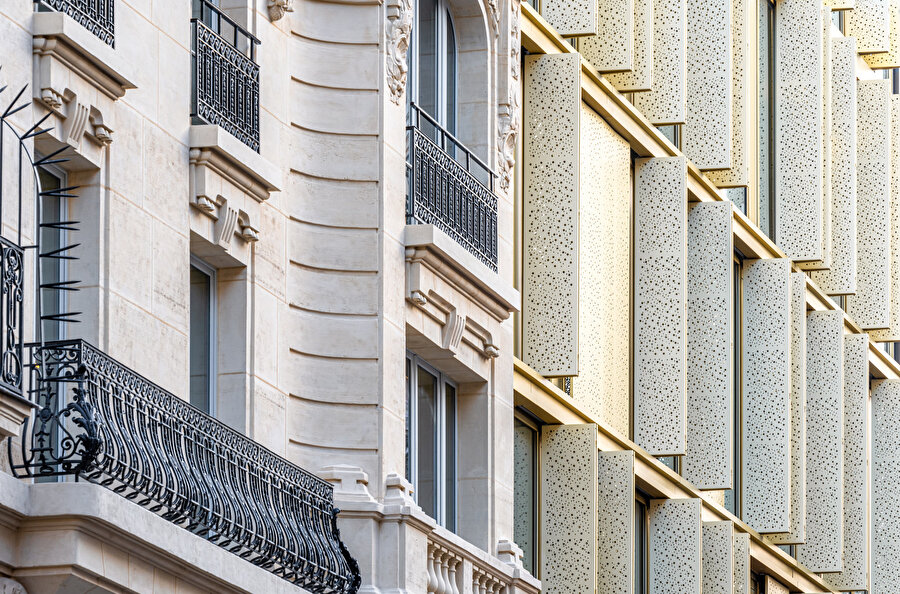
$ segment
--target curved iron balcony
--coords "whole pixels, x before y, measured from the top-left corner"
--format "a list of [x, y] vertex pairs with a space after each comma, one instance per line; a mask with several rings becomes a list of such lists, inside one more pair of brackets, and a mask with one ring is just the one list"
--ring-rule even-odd
[[169, 393], [82, 340], [69, 340], [30, 346], [30, 392], [39, 409], [29, 430], [27, 420], [19, 452], [9, 443], [10, 465], [17, 477], [42, 477], [73, 475], [103, 485], [168, 520], [315, 594], [354, 594], [361, 583], [358, 567], [340, 539], [331, 485]]
[[39, 10], [44, 10], [65, 13], [108, 45], [114, 47], [115, 35], [115, 25], [114, 10], [115, 0], [34, 0]]
[[259, 66], [255, 60], [256, 48], [260, 41], [207, 0], [199, 0], [191, 25], [193, 34], [192, 45], [192, 118], [208, 124], [218, 125], [258, 153], [260, 146], [259, 120]]
[[495, 272], [498, 266], [497, 237], [497, 198], [493, 191], [494, 174], [487, 165], [467, 149], [435, 120], [415, 104], [410, 104], [411, 123], [407, 128], [407, 171], [408, 175], [407, 224], [432, 224], [439, 228]]

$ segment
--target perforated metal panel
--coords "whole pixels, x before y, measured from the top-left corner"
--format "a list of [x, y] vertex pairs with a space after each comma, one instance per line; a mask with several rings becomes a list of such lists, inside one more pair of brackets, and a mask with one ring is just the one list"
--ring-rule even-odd
[[821, 260], [823, 256], [823, 208], [822, 203], [823, 181], [823, 109], [822, 105], [823, 41], [822, 0], [781, 0], [776, 5], [776, 48], [775, 161], [778, 165], [775, 175], [775, 195], [777, 200], [776, 235], [779, 245], [790, 258], [801, 261]]
[[597, 425], [558, 425], [542, 427], [540, 448], [541, 462], [540, 512], [541, 516], [541, 578], [544, 592], [594, 592], [596, 575], [598, 469]]
[[831, 44], [831, 32], [832, 24], [830, 8], [824, 7], [822, 11], [823, 37], [822, 108], [823, 122], [822, 151], [823, 159], [821, 168], [822, 174], [822, 259], [798, 263], [799, 267], [804, 270], [818, 270], [831, 268], [832, 237], [831, 205], [831, 128], [832, 124], [831, 107], [831, 71], [832, 67]]
[[662, 500], [651, 500], [649, 523], [649, 594], [701, 594], [701, 544], [702, 538], [701, 503], [699, 499], [666, 499]]
[[832, 119], [830, 159], [831, 163], [831, 233], [832, 237], [830, 270], [812, 272], [811, 276], [822, 290], [831, 295], [855, 294], [857, 277], [857, 254], [856, 250], [857, 224], [857, 106], [856, 43], [852, 38], [832, 38], [831, 105]]
[[599, 452], [598, 493], [597, 594], [629, 594], [633, 591], [634, 569], [633, 551], [634, 547], [634, 508], [635, 504], [634, 465], [634, 453], [630, 451]]
[[856, 38], [860, 54], [887, 52], [890, 48], [890, 33], [889, 0], [856, 0], [854, 10], [845, 13], [845, 36]]
[[621, 92], [628, 92], [647, 91], [652, 87], [653, 47], [653, 35], [652, 0], [634, 0], [634, 32], [633, 59], [631, 71], [606, 75], [607, 80]]
[[598, 35], [585, 37], [580, 40], [579, 50], [583, 57], [601, 73], [630, 71], [633, 67], [634, 45], [634, 0], [596, 0], [599, 20]]
[[900, 474], [900, 380], [878, 380], [873, 382], [871, 401], [872, 415], [872, 557], [871, 594], [893, 594], [900, 591], [900, 547], [898, 539], [900, 532], [900, 483], [897, 479]]
[[791, 273], [791, 418], [791, 468], [790, 529], [787, 533], [770, 535], [769, 541], [778, 544], [797, 544], [805, 542], [806, 510], [806, 348], [807, 337], [806, 316], [806, 275], [801, 272]]
[[687, 416], [686, 454], [682, 461], [682, 476], [701, 489], [731, 489], [733, 479], [733, 437], [732, 312], [733, 270], [732, 207], [730, 202], [694, 203], [689, 207], [688, 228]]
[[844, 335], [844, 392], [843, 399], [844, 429], [843, 433], [844, 453], [843, 482], [843, 568], [841, 573], [824, 575], [826, 580], [835, 589], [844, 591], [863, 590], [868, 589], [868, 558], [869, 540], [867, 515], [868, 487], [868, 403], [869, 393], [868, 338], [865, 334]]
[[702, 522], [702, 594], [733, 594], [734, 586], [734, 572], [733, 523], [729, 521]]
[[578, 252], [579, 230], [578, 220], [579, 158], [579, 122], [581, 110], [581, 67], [579, 54], [527, 55], [525, 59], [524, 136], [524, 200], [523, 219], [524, 247], [523, 298], [523, 356], [525, 361], [544, 376], [570, 376], [578, 374]]
[[734, 544], [734, 594], [750, 594], [750, 535], [746, 533], [736, 533], [733, 540]]
[[685, 122], [686, 84], [686, 0], [654, 0], [652, 7], [653, 17], [653, 34], [652, 85], [651, 90], [635, 95], [634, 105], [655, 125], [680, 124]]
[[889, 40], [890, 50], [884, 53], [868, 54], [864, 56], [865, 61], [872, 69], [883, 69], [900, 67], [900, 0], [889, 0]]
[[732, 0], [687, 0], [687, 76], [686, 80], [687, 96], [685, 107], [685, 123], [682, 129], [682, 151], [701, 171], [731, 168], [732, 138]]
[[847, 311], [863, 329], [877, 329], [890, 327], [890, 159], [891, 81], [879, 80], [858, 80], [857, 161], [857, 293], [847, 298]]
[[638, 159], [635, 164], [635, 186], [634, 341], [635, 349], [634, 390], [634, 434], [636, 443], [655, 455], [681, 455], [685, 453], [686, 396], [687, 203], [686, 162], [684, 157]]
[[732, 103], [731, 124], [731, 167], [727, 170], [707, 172], [707, 176], [719, 187], [733, 187], [748, 186], [750, 178], [750, 137], [754, 134], [752, 94], [749, 90], [749, 74], [754, 65], [750, 58], [750, 40], [756, 28], [751, 26], [756, 5], [752, 0], [732, 0], [732, 54], [731, 99]]
[[900, 95], [891, 95], [891, 198], [890, 203], [891, 217], [890, 280], [890, 311], [889, 328], [870, 331], [870, 337], [876, 341], [900, 341]]
[[599, 31], [598, 8], [598, 0], [541, 0], [541, 14], [546, 21], [555, 28], [558, 33], [563, 36], [580, 36], [597, 35]]
[[843, 518], [842, 494], [843, 476], [843, 416], [842, 399], [844, 383], [843, 370], [843, 311], [833, 310], [809, 312], [807, 322], [807, 411], [806, 544], [798, 546], [798, 560], [815, 572], [833, 572], [842, 570], [843, 540], [842, 534]]
[[841, 10], [850, 9], [854, 8], [855, 4], [855, 0], [824, 0], [824, 5], [831, 8], [833, 10]]
[[791, 264], [789, 259], [768, 259], [764, 260], [745, 260], [742, 269], [743, 294], [742, 303], [743, 318], [742, 337], [743, 353], [742, 402], [742, 463], [743, 469], [742, 500], [744, 521], [761, 533], [787, 532], [790, 528], [790, 483], [791, 461], [790, 453], [791, 303]]
[[770, 576], [766, 575], [764, 579], [765, 585], [764, 590], [765, 594], [790, 594], [790, 589], [781, 583]]
[[630, 405], [629, 386], [629, 364], [631, 265], [630, 257], [632, 187], [630, 146], [594, 111], [582, 104], [581, 126], [580, 247], [579, 349], [580, 375], [572, 379], [572, 397], [601, 424], [624, 437], [628, 437]]

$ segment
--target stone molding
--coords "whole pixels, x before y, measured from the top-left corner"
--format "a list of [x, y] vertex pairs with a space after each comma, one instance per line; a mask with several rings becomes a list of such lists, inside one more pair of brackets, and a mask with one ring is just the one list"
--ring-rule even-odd
[[386, 65], [387, 83], [391, 101], [396, 104], [400, 104], [406, 86], [408, 70], [407, 54], [409, 45], [413, 16], [412, 0], [387, 0], [386, 5]]
[[0, 393], [0, 439], [4, 439], [13, 436], [19, 436], [21, 432], [22, 424], [30, 415], [33, 408], [37, 408], [29, 401], [20, 397], [8, 394]]
[[86, 482], [27, 484], [0, 472], [0, 535], [18, 542], [17, 548], [0, 552], [0, 565], [32, 592], [55, 592], [52, 586], [64, 582], [81, 591], [100, 584], [118, 591], [132, 591], [134, 584], [128, 584], [135, 574], [128, 569], [132, 559], [142, 568], [157, 569], [199, 589], [231, 594], [268, 591], [274, 594], [298, 594], [302, 589], [169, 522], [106, 488]]

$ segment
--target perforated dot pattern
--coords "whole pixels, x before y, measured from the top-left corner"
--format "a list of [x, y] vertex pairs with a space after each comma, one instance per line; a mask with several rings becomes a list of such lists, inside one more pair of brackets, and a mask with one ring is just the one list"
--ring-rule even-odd
[[831, 211], [832, 207], [831, 190], [831, 158], [830, 160], [832, 119], [831, 112], [831, 72], [832, 68], [831, 49], [831, 29], [832, 25], [831, 10], [826, 7], [821, 9], [823, 14], [821, 21], [823, 25], [822, 96], [822, 113], [823, 117], [822, 130], [822, 153], [823, 157], [821, 169], [822, 173], [822, 259], [797, 264], [802, 270], [809, 270], [827, 269], [831, 267], [832, 231]]
[[541, 14], [545, 20], [553, 26], [561, 36], [585, 36], [598, 34], [598, 0], [542, 0], [541, 5]]
[[733, 425], [732, 327], [733, 255], [732, 228], [732, 207], [730, 202], [691, 204], [688, 219], [688, 316], [687, 419], [686, 454], [682, 461], [682, 475], [700, 489], [728, 489], [732, 487], [733, 467], [732, 445]]
[[797, 544], [805, 542], [806, 510], [806, 351], [807, 334], [806, 319], [806, 275], [801, 272], [791, 273], [791, 460], [791, 482], [790, 527], [788, 532], [781, 534], [774, 534], [769, 537], [770, 541], [777, 544]]
[[858, 80], [857, 166], [857, 293], [847, 298], [847, 311], [863, 329], [888, 328], [890, 320], [890, 158], [891, 81], [886, 80]]
[[843, 408], [844, 420], [843, 531], [843, 565], [841, 573], [825, 575], [825, 580], [837, 590], [864, 590], [868, 588], [867, 577], [869, 540], [867, 527], [868, 475], [867, 441], [868, 433], [867, 412], [869, 391], [868, 338], [864, 333], [844, 336], [844, 387]]
[[855, 5], [855, 0], [824, 0], [824, 5], [834, 10], [854, 9]]
[[649, 594], [701, 594], [701, 542], [702, 538], [701, 503], [700, 499], [668, 499], [666, 500], [651, 500], [649, 523], [649, 555], [650, 561]]
[[707, 176], [719, 187], [734, 187], [747, 186], [750, 181], [750, 164], [748, 148], [749, 137], [753, 132], [751, 95], [748, 89], [748, 75], [752, 66], [750, 59], [751, 17], [755, 3], [750, 0], [732, 0], [732, 58], [731, 62], [732, 78], [730, 91], [732, 104], [731, 127], [731, 165], [729, 169], [708, 172]]
[[765, 584], [765, 588], [764, 590], [765, 594], [790, 594], [790, 590], [780, 582], [771, 577], [767, 575], [764, 580]]
[[889, 51], [882, 53], [868, 54], [863, 57], [870, 68], [876, 69], [895, 68], [900, 67], [900, 0], [889, 0]]
[[855, 8], [849, 12], [845, 13], [845, 36], [857, 38], [858, 52], [862, 54], [866, 53], [887, 52], [890, 48], [890, 31], [889, 0], [856, 0]]
[[652, 80], [653, 32], [652, 9], [652, 0], [634, 0], [633, 32], [633, 57], [631, 71], [607, 74], [605, 78], [621, 92], [648, 91], [651, 87]]
[[596, 572], [597, 522], [597, 470], [598, 466], [597, 427], [592, 425], [543, 426], [541, 439], [541, 579], [545, 590], [549, 592], [593, 592]]
[[732, 122], [732, 0], [687, 0], [686, 90], [685, 123], [682, 129], [682, 151], [701, 171], [731, 168]]
[[851, 38], [832, 38], [832, 49], [831, 94], [831, 115], [832, 119], [831, 136], [831, 231], [832, 237], [830, 270], [812, 272], [811, 276], [821, 289], [831, 295], [850, 294], [856, 292], [857, 262], [856, 248], [857, 146], [857, 90], [856, 67], [856, 41]]
[[686, 0], [654, 0], [652, 9], [653, 13], [653, 31], [652, 90], [635, 95], [634, 105], [655, 125], [680, 124], [685, 122], [686, 84]]
[[633, 586], [634, 506], [634, 453], [630, 451], [616, 451], [614, 452], [600, 452], [598, 459], [598, 508], [597, 593], [629, 592]]
[[578, 54], [525, 56], [524, 142], [524, 196], [523, 353], [525, 362], [546, 376], [569, 376], [578, 374], [578, 251], [579, 119], [581, 110], [580, 59]]
[[891, 594], [900, 591], [900, 546], [896, 535], [900, 533], [900, 483], [897, 479], [900, 474], [900, 380], [880, 380], [873, 383], [872, 398], [872, 520], [872, 557], [871, 594]]
[[745, 260], [742, 267], [743, 296], [742, 301], [743, 320], [742, 335], [743, 352], [742, 409], [743, 519], [760, 533], [786, 532], [790, 526], [790, 419], [791, 264], [789, 259], [767, 259], [763, 260]]
[[870, 331], [870, 337], [877, 341], [900, 341], [900, 95], [891, 95], [891, 193], [890, 208], [891, 212], [890, 285], [890, 311], [889, 328]]
[[634, 314], [635, 318], [634, 423], [635, 442], [655, 455], [683, 455], [685, 447], [686, 405], [686, 347], [687, 213], [686, 162], [684, 157], [639, 159], [635, 165], [635, 283]]
[[703, 522], [702, 529], [702, 594], [733, 594], [734, 562], [733, 537], [733, 525], [731, 521], [717, 521], [713, 522]]
[[580, 39], [579, 50], [588, 62], [600, 72], [620, 72], [632, 69], [634, 50], [634, 0], [597, 0], [599, 20], [599, 34]]
[[604, 426], [628, 438], [630, 405], [629, 390], [629, 346], [630, 328], [631, 257], [630, 253], [632, 188], [630, 146], [592, 109], [582, 104], [581, 127], [580, 249], [579, 348], [580, 375], [572, 379], [574, 398]]
[[734, 594], [750, 594], [750, 535], [746, 533], [734, 533]]
[[775, 195], [777, 199], [776, 236], [779, 245], [791, 259], [806, 261], [823, 259], [823, 207], [822, 203], [823, 181], [823, 108], [822, 103], [823, 43], [822, 0], [782, 0], [776, 4], [776, 63], [775, 164]]
[[843, 550], [842, 526], [843, 522], [842, 488], [843, 480], [843, 420], [842, 397], [844, 385], [843, 360], [843, 313], [839, 310], [809, 312], [807, 320], [807, 449], [806, 508], [807, 512], [806, 543], [797, 547], [798, 560], [815, 572], [841, 571]]

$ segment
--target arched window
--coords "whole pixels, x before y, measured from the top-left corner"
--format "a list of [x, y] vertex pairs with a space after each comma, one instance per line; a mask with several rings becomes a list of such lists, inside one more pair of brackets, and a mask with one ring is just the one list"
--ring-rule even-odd
[[[413, 28], [413, 39], [410, 48], [410, 54], [412, 83], [408, 95], [408, 100], [450, 134], [456, 135], [457, 113], [457, 78], [458, 66], [457, 42], [452, 17], [446, 0], [417, 0], [415, 12], [416, 18]], [[424, 129], [431, 127], [422, 123]]]

